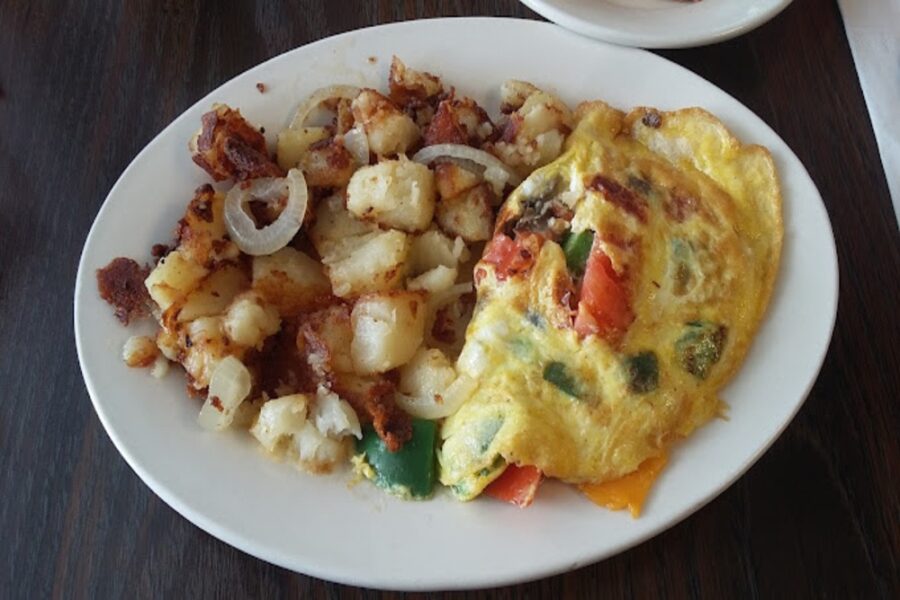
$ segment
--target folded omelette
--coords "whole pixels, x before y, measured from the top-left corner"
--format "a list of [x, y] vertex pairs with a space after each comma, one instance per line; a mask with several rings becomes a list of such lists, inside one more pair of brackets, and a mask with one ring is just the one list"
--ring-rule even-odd
[[509, 465], [534, 466], [546, 476], [586, 486], [614, 481], [666, 456], [671, 445], [725, 409], [718, 393], [739, 367], [762, 318], [776, 278], [783, 235], [780, 192], [772, 158], [766, 148], [740, 144], [713, 115], [696, 108], [665, 112], [640, 107], [626, 114], [597, 101], [579, 106], [577, 124], [558, 160], [534, 172], [509, 198], [501, 211], [493, 237], [475, 271], [478, 301], [457, 368], [478, 383], [470, 398], [443, 424], [439, 455], [441, 480], [462, 500], [474, 498]]

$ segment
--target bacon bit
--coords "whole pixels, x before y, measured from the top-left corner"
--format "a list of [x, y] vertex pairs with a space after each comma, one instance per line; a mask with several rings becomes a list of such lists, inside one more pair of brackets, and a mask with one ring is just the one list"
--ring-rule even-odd
[[618, 206], [627, 212], [635, 216], [642, 224], [646, 222], [647, 203], [646, 200], [636, 195], [630, 190], [624, 187], [615, 181], [598, 174], [585, 183], [585, 187], [596, 191], [603, 195], [606, 200]]
[[260, 82], [255, 84], [257, 85], [255, 86], [259, 93], [264, 93], [266, 90], [266, 85]]
[[224, 408], [219, 397], [214, 395], [210, 397], [211, 405], [215, 408], [220, 412], [224, 412]]
[[127, 325], [134, 319], [149, 315], [149, 295], [143, 281], [149, 276], [150, 267], [143, 267], [134, 260], [118, 256], [105, 267], [96, 271], [98, 287], [101, 298], [114, 307], [114, 314], [119, 321]]

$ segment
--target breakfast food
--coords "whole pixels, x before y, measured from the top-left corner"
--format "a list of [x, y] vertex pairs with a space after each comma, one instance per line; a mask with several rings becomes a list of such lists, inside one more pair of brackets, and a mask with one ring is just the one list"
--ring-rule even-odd
[[717, 392], [737, 368], [765, 308], [777, 268], [781, 231], [778, 188], [771, 160], [762, 148], [741, 146], [713, 117], [696, 109], [664, 113], [642, 108], [625, 115], [599, 102], [583, 104], [574, 113], [556, 96], [523, 81], [503, 83], [498, 119], [432, 74], [413, 70], [394, 58], [386, 92], [343, 86], [324, 87], [299, 105], [289, 126], [278, 133], [273, 157], [263, 134], [233, 108], [215, 104], [189, 145], [192, 159], [214, 181], [195, 190], [171, 244], [154, 246], [152, 266], [119, 257], [98, 272], [99, 291], [125, 323], [150, 313], [160, 328], [154, 337], [132, 337], [122, 353], [126, 363], [162, 376], [173, 362], [184, 368], [190, 395], [203, 399], [198, 422], [207, 429], [245, 428], [271, 455], [288, 458], [307, 471], [324, 472], [350, 460], [358, 474], [402, 497], [427, 498], [439, 480], [465, 501], [484, 492], [523, 506], [531, 502], [543, 476], [579, 484], [591, 499], [615, 507], [614, 495], [638, 505], [624, 490], [648, 488], [670, 445], [721, 410]]
[[[576, 127], [561, 158], [535, 172], [510, 196], [500, 213], [494, 235], [475, 271], [479, 302], [458, 365], [460, 372], [479, 382], [477, 388], [461, 408], [442, 427], [441, 480], [463, 499], [473, 498], [512, 465], [528, 465], [543, 474], [583, 486], [584, 491], [601, 502], [620, 505], [623, 494], [608, 483], [633, 473], [658, 470], [670, 446], [724, 409], [717, 393], [739, 366], [763, 314], [775, 280], [781, 244], [780, 198], [772, 160], [764, 148], [740, 145], [714, 117], [697, 108], [666, 113], [640, 107], [627, 115], [598, 101], [578, 108]], [[637, 512], [646, 487], [623, 499]]]

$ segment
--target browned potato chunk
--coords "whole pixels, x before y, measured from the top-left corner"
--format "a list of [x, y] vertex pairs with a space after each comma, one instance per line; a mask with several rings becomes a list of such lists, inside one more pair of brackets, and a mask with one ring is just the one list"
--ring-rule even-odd
[[434, 211], [435, 199], [434, 176], [427, 166], [403, 158], [399, 160], [385, 160], [375, 165], [360, 168], [353, 174], [347, 189], [347, 209], [361, 219], [374, 221], [382, 225], [411, 232], [424, 230], [430, 225]]
[[451, 198], [457, 196], [479, 184], [483, 180], [479, 175], [471, 171], [453, 163], [446, 162], [444, 163], [438, 163], [435, 167], [434, 174], [436, 186], [439, 194], [442, 198]]
[[269, 157], [264, 136], [244, 119], [238, 110], [234, 110], [224, 104], [213, 105], [213, 110], [203, 115], [201, 129], [188, 143], [194, 162], [209, 173], [215, 181], [220, 181], [232, 178], [238, 181], [263, 177], [284, 177], [284, 171]]
[[183, 256], [194, 262], [209, 268], [217, 261], [236, 259], [240, 252], [235, 244], [228, 239], [224, 218], [224, 194], [216, 191], [209, 185], [203, 185], [196, 190], [184, 216], [179, 222], [176, 231], [178, 246]]
[[337, 247], [343, 246], [346, 240], [376, 231], [377, 227], [372, 224], [359, 220], [346, 209], [342, 197], [337, 194], [319, 203], [315, 213], [315, 222], [309, 232], [309, 236], [318, 253], [322, 256], [333, 253]]
[[286, 128], [279, 133], [277, 139], [276, 153], [279, 166], [286, 171], [299, 165], [304, 156], [312, 145], [328, 138], [330, 132], [324, 127], [305, 127], [298, 129]]
[[456, 197], [443, 199], [439, 203], [436, 210], [438, 223], [442, 230], [451, 235], [460, 237], [467, 242], [483, 241], [490, 239], [493, 220], [492, 206], [494, 197], [489, 184], [483, 183]]
[[208, 269], [188, 258], [185, 253], [177, 249], [163, 258], [151, 272], [145, 281], [146, 286], [150, 296], [164, 312], [175, 303], [180, 301], [198, 286], [203, 278], [209, 273]]
[[351, 345], [351, 354], [355, 371], [360, 374], [382, 373], [404, 364], [412, 358], [420, 345], [424, 336], [426, 310], [425, 303], [425, 294], [419, 292], [398, 291], [390, 293], [370, 294], [359, 299], [353, 309], [351, 316], [353, 331], [353, 341]]
[[182, 322], [191, 321], [200, 317], [217, 315], [223, 312], [238, 294], [248, 289], [249, 285], [249, 280], [242, 269], [234, 264], [223, 264], [203, 280], [198, 287], [187, 296], [177, 313], [177, 321]]
[[401, 285], [405, 275], [410, 243], [408, 236], [401, 231], [390, 230], [375, 232], [347, 239], [331, 248], [322, 258], [335, 295], [344, 298], [358, 295], [369, 292], [394, 289]]
[[411, 245], [409, 265], [409, 275], [416, 276], [440, 266], [454, 268], [470, 259], [470, 254], [462, 238], [450, 238], [439, 230], [433, 229], [415, 237]]
[[430, 73], [415, 70], [406, 66], [398, 57], [394, 56], [390, 67], [389, 80], [390, 99], [399, 106], [415, 108], [424, 104], [432, 103], [445, 92], [440, 78]]
[[256, 292], [250, 291], [236, 297], [226, 312], [223, 324], [224, 330], [228, 337], [237, 344], [250, 348], [260, 348], [267, 337], [279, 331], [281, 322], [276, 310], [265, 302]]
[[253, 257], [253, 287], [270, 305], [274, 306], [282, 317], [293, 317], [316, 306], [331, 294], [330, 282], [324, 272], [321, 264], [300, 251], [288, 246], [270, 255]]
[[300, 163], [309, 186], [334, 188], [346, 186], [355, 170], [356, 164], [353, 157], [340, 141], [332, 139], [314, 143], [303, 157]]
[[420, 136], [419, 128], [414, 121], [387, 98], [374, 90], [368, 89], [362, 91], [352, 103], [352, 112], [357, 123], [362, 125], [368, 138], [370, 151], [380, 156], [393, 155], [407, 152], [418, 140]]
[[571, 129], [573, 121], [571, 112], [559, 98], [524, 82], [506, 82], [504, 93], [504, 109], [517, 108], [508, 117], [500, 140], [485, 147], [523, 176], [557, 158], [561, 152], [565, 138]]

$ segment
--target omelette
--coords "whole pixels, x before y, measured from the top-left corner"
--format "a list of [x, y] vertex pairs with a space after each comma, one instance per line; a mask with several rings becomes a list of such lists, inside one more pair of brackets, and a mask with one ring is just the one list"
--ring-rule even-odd
[[670, 112], [640, 107], [626, 114], [599, 101], [580, 105], [562, 156], [534, 172], [509, 197], [500, 212], [492, 238], [475, 270], [477, 302], [457, 368], [477, 382], [474, 392], [441, 427], [440, 479], [461, 500], [473, 499], [512, 465], [534, 467], [543, 475], [579, 485], [594, 501], [624, 507], [615, 500], [616, 485], [646, 489], [662, 467], [672, 445], [726, 409], [718, 393], [740, 366], [764, 314], [776, 278], [783, 237], [780, 191], [771, 154], [763, 147], [742, 144], [713, 116], [697, 107]]

